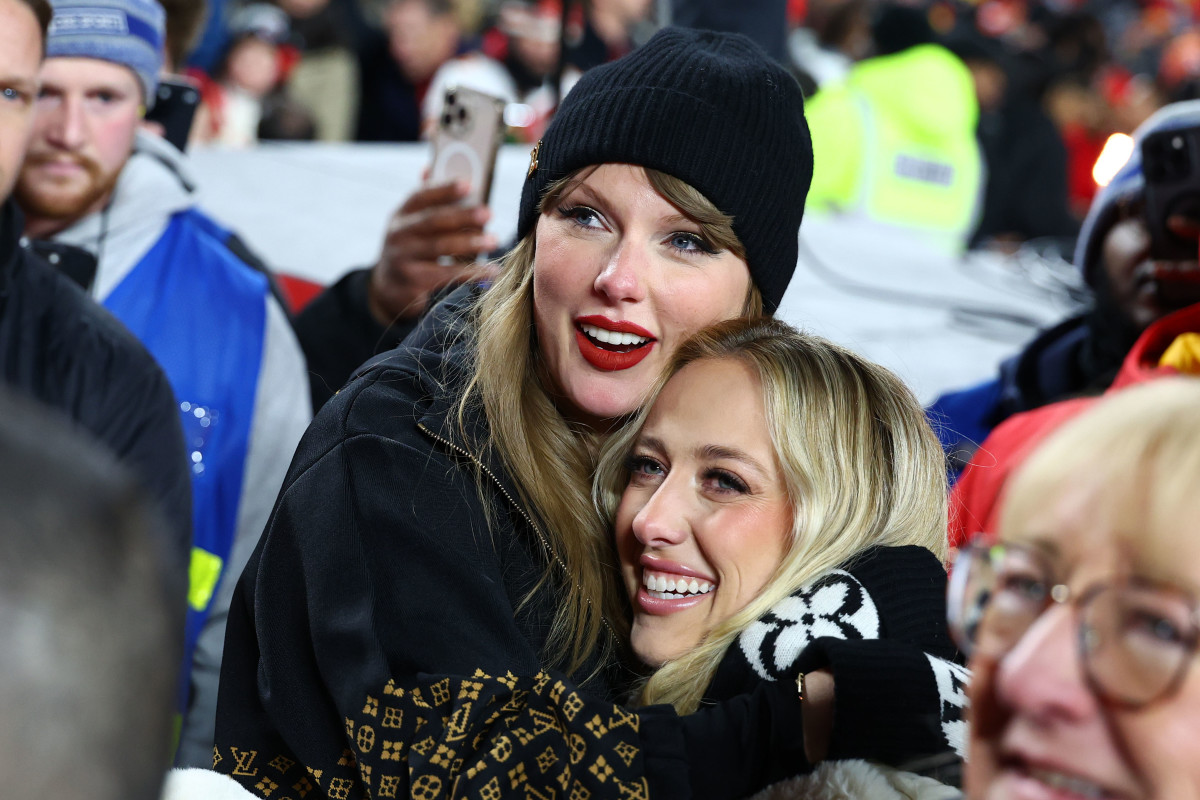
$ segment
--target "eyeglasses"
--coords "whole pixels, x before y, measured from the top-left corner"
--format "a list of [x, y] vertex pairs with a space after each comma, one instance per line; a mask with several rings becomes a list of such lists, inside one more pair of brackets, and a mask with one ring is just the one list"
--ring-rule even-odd
[[1056, 580], [1049, 562], [1038, 550], [1009, 544], [974, 545], [962, 551], [955, 563], [948, 589], [948, 622], [952, 634], [965, 655], [982, 654], [997, 658], [1009, 652], [1052, 603], [1073, 606], [1078, 616], [1078, 647], [1086, 678], [1094, 692], [1109, 703], [1134, 709], [1164, 698], [1177, 690], [1200, 643], [1200, 614], [1191, 595], [1172, 587], [1140, 581], [1096, 583], [1077, 595]]

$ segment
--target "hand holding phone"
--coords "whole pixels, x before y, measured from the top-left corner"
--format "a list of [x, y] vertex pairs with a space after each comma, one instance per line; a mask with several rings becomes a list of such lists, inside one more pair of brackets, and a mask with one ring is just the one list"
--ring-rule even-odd
[[463, 206], [464, 187], [456, 183], [425, 186], [409, 196], [390, 218], [379, 259], [373, 268], [368, 286], [368, 308], [381, 324], [388, 325], [397, 319], [408, 319], [422, 314], [431, 298], [450, 286], [472, 279], [491, 276], [491, 266], [476, 266], [473, 261], [476, 254], [493, 250], [498, 244], [496, 237], [483, 229], [491, 214], [485, 206]]
[[433, 157], [428, 183], [432, 185], [463, 181], [471, 188], [461, 204], [468, 206], [487, 205], [498, 151], [504, 130], [503, 120], [504, 100], [466, 87], [451, 87], [446, 90], [444, 102], [432, 137]]

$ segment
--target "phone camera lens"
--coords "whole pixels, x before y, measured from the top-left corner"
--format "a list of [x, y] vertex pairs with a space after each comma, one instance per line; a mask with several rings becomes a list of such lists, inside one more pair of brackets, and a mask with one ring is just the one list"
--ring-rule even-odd
[[468, 116], [467, 111], [465, 107], [458, 107], [458, 119], [465, 122]]
[[448, 111], [442, 115], [442, 126], [447, 127], [451, 125], [453, 121], [453, 117]]

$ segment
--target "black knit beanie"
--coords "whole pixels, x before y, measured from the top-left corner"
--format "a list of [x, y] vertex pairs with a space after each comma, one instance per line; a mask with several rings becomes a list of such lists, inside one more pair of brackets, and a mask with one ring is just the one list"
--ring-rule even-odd
[[733, 229], [745, 247], [749, 270], [769, 313], [776, 309], [793, 274], [798, 256], [797, 236], [812, 175], [813, 158], [810, 134], [803, 112], [803, 95], [795, 79], [748, 38], [741, 35], [669, 27], [657, 33], [648, 43], [621, 59], [588, 71], [568, 94], [533, 154], [521, 198], [517, 237], [524, 238], [535, 226], [540, 199], [549, 184], [583, 167], [607, 163], [631, 163], [672, 175], [698, 190], [721, 211], [733, 218]]

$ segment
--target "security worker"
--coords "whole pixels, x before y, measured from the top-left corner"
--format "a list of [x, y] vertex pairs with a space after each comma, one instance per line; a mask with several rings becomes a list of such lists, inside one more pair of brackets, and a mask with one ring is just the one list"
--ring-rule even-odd
[[973, 80], [967, 66], [948, 50], [935, 44], [921, 44], [890, 55], [867, 59], [854, 67], [845, 81], [821, 89], [807, 106], [814, 147], [814, 178], [808, 201], [810, 208], [859, 213], [872, 220], [917, 232], [950, 252], [962, 251], [975, 224], [983, 186], [983, 166], [975, 131], [980, 110]]

